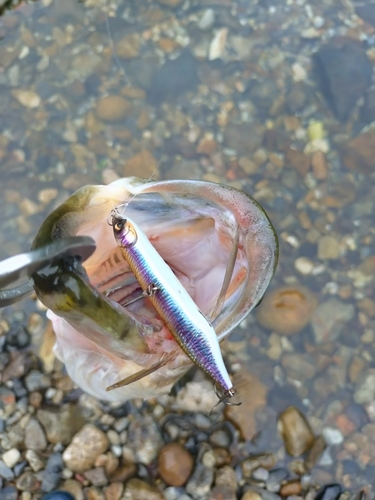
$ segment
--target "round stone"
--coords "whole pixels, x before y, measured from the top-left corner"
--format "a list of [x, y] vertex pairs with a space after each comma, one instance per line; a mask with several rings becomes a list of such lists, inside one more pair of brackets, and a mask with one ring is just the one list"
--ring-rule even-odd
[[97, 103], [95, 111], [97, 117], [101, 120], [110, 122], [114, 122], [119, 121], [123, 119], [131, 113], [132, 106], [130, 102], [120, 96], [114, 95], [110, 95], [100, 99]]
[[168, 485], [175, 486], [182, 486], [188, 479], [192, 471], [194, 463], [192, 455], [182, 446], [176, 443], [170, 443], [162, 448], [159, 455], [158, 462], [160, 476]]

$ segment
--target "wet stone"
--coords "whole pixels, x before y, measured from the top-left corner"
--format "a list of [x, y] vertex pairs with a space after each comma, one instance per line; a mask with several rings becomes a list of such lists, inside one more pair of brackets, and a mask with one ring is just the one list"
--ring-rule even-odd
[[70, 443], [71, 439], [75, 432], [77, 432], [84, 422], [77, 409], [74, 405], [65, 405], [57, 410], [46, 410], [42, 409], [38, 410], [37, 415], [38, 419], [44, 428], [49, 442], [54, 444], [61, 443], [66, 445]]
[[56, 488], [59, 483], [64, 465], [61, 454], [59, 453], [52, 453], [49, 457], [47, 461], [45, 469], [43, 473], [42, 479], [42, 483], [41, 487], [42, 491], [47, 492], [51, 491]]
[[281, 486], [280, 491], [280, 495], [283, 497], [287, 497], [300, 495], [302, 491], [302, 486], [300, 481], [298, 480], [291, 480], [293, 481], [289, 481]]
[[363, 96], [371, 83], [372, 71], [372, 67], [365, 50], [359, 43], [347, 39], [339, 44], [333, 42], [321, 48], [314, 56], [314, 60], [316, 73], [321, 90], [328, 104], [331, 108], [338, 120], [345, 121], [349, 115], [359, 98]]
[[133, 451], [137, 461], [144, 464], [149, 464], [157, 457], [159, 450], [163, 443], [162, 442], [161, 436], [157, 426], [154, 420], [151, 416], [146, 416], [141, 419], [134, 419], [130, 424], [128, 430], [128, 439], [127, 444]]
[[269, 292], [258, 307], [257, 318], [261, 326], [274, 331], [280, 334], [289, 335], [297, 333], [303, 329], [309, 322], [312, 315], [317, 305], [317, 299], [313, 293], [305, 287], [297, 285], [293, 286], [278, 287]]
[[216, 486], [211, 490], [209, 498], [211, 500], [237, 500], [237, 497], [235, 493], [230, 487], [223, 485], [221, 486]]
[[354, 399], [356, 403], [361, 404], [371, 403], [375, 398], [375, 369], [371, 368], [361, 375], [356, 385], [354, 395]]
[[146, 150], [142, 150], [141, 152], [135, 155], [128, 159], [124, 167], [123, 173], [125, 177], [135, 175], [140, 177], [147, 178], [154, 174], [157, 169], [157, 161], [152, 154], [152, 153]]
[[10, 468], [12, 468], [16, 465], [19, 460], [21, 456], [21, 454], [19, 450], [15, 448], [5, 451], [2, 455], [2, 459], [5, 464]]
[[348, 304], [334, 298], [320, 304], [319, 305], [313, 314], [311, 322], [316, 343], [319, 344], [336, 340], [340, 335], [345, 325], [353, 318], [355, 311], [353, 304]]
[[38, 421], [32, 417], [27, 425], [25, 431], [25, 445], [27, 449], [36, 451], [40, 450], [44, 450], [47, 446], [47, 442], [46, 437], [42, 428]]
[[108, 438], [103, 432], [91, 424], [87, 424], [74, 436], [70, 445], [65, 450], [63, 454], [63, 459], [67, 468], [75, 472], [82, 472], [91, 468], [98, 456], [106, 451], [108, 447]]
[[272, 453], [265, 452], [251, 456], [243, 461], [241, 464], [242, 471], [245, 478], [250, 478], [255, 470], [261, 467], [267, 470], [272, 469], [276, 463], [276, 456]]
[[121, 497], [124, 489], [124, 485], [122, 483], [118, 482], [112, 482], [104, 491], [106, 500], [120, 500]]
[[25, 377], [26, 386], [29, 392], [31, 392], [49, 387], [50, 386], [50, 382], [49, 377], [39, 371], [33, 370]]
[[159, 453], [158, 462], [159, 472], [163, 480], [168, 484], [172, 486], [182, 486], [190, 476], [193, 468], [194, 462], [192, 455], [182, 446], [176, 443], [170, 443], [162, 448]]
[[25, 456], [25, 457], [29, 464], [31, 468], [34, 472], [37, 472], [43, 469], [45, 465], [44, 462], [38, 455], [35, 451], [31, 450], [27, 450]]
[[40, 485], [40, 482], [35, 475], [35, 474], [29, 471], [26, 471], [17, 479], [16, 484], [17, 488], [21, 491], [25, 491], [34, 492], [38, 490]]
[[101, 120], [110, 122], [114, 122], [122, 120], [126, 117], [130, 115], [132, 108], [131, 103], [122, 97], [115, 95], [110, 95], [100, 99], [96, 104], [95, 113], [97, 117]]
[[192, 476], [186, 485], [186, 489], [187, 493], [195, 497], [203, 497], [209, 493], [214, 479], [214, 469], [206, 466], [202, 464], [198, 464]]
[[13, 470], [12, 472], [11, 468], [6, 465], [3, 460], [0, 460], [0, 477], [4, 479], [9, 481], [13, 479], [14, 477]]
[[370, 173], [374, 172], [375, 166], [375, 130], [372, 129], [350, 140], [341, 147], [341, 160], [348, 169], [365, 173]]
[[5, 487], [0, 489], [0, 500], [18, 500], [18, 492], [15, 486], [6, 486]]
[[310, 426], [303, 414], [296, 408], [291, 406], [285, 410], [279, 415], [278, 424], [278, 428], [284, 443], [284, 445], [288, 454], [294, 457], [299, 457], [307, 451], [313, 446], [315, 438]]
[[317, 493], [314, 500], [337, 500], [342, 492], [342, 487], [338, 484], [329, 484], [320, 489]]
[[231, 491], [235, 492], [237, 488], [238, 483], [237, 476], [235, 471], [232, 467], [228, 466], [224, 466], [216, 471], [215, 480], [215, 486], [223, 486], [228, 487]]
[[199, 82], [197, 67], [197, 61], [190, 51], [186, 49], [182, 52], [180, 56], [173, 60], [167, 60], [163, 66], [157, 71], [152, 78], [150, 87], [148, 91], [148, 97], [151, 103], [156, 105], [165, 100], [172, 100], [187, 91], [192, 91]]
[[224, 134], [224, 146], [236, 152], [235, 153], [239, 156], [244, 156], [251, 155], [255, 150], [261, 146], [263, 137], [255, 124], [251, 123], [234, 124], [230, 123], [226, 128]]
[[96, 468], [86, 471], [84, 475], [94, 486], [98, 486], [98, 487], [106, 485], [108, 481], [106, 477], [105, 472], [103, 467], [96, 467]]
[[124, 492], [121, 500], [163, 500], [163, 496], [161, 492], [156, 488], [137, 478], [133, 478], [126, 483]]

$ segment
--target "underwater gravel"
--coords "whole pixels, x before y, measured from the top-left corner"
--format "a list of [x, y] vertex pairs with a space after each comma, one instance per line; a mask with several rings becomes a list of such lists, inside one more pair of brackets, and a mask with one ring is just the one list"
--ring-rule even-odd
[[[276, 500], [287, 497], [314, 500], [361, 500], [358, 491], [374, 499], [375, 455], [374, 333], [375, 325], [374, 129], [363, 129], [375, 121], [374, 89], [370, 84], [373, 71], [375, 33], [370, 6], [331, 0], [312, 2], [201, 2], [195, 1], [125, 2], [41, 0], [9, 12], [0, 19], [0, 64], [0, 178], [2, 182], [0, 237], [1, 259], [28, 248], [43, 218], [73, 191], [87, 183], [109, 182], [124, 175], [169, 178], [189, 178], [223, 182], [245, 190], [263, 205], [280, 235], [281, 260], [269, 294], [257, 310], [234, 332], [223, 347], [237, 382], [244, 384], [242, 407], [222, 409], [207, 417], [214, 396], [211, 383], [196, 372], [178, 386], [173, 395], [150, 402], [134, 401], [118, 407], [101, 403], [77, 390], [52, 353], [53, 336], [41, 306], [32, 299], [0, 312], [0, 500], [35, 500], [58, 486], [71, 492], [78, 499], [213, 499]], [[106, 13], [116, 55], [108, 37]]]

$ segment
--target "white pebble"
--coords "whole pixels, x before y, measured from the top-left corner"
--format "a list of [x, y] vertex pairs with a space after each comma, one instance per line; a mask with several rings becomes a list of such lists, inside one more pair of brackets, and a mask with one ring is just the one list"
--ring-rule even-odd
[[299, 272], [304, 275], [308, 275], [312, 272], [314, 265], [312, 261], [306, 257], [301, 257], [297, 258], [294, 265], [295, 265], [295, 269]]
[[323, 429], [322, 433], [327, 444], [330, 445], [337, 445], [342, 443], [344, 439], [344, 438], [340, 430], [331, 427], [327, 427]]
[[9, 468], [13, 468], [17, 463], [21, 457], [21, 453], [15, 448], [13, 448], [3, 453], [2, 458], [4, 462]]

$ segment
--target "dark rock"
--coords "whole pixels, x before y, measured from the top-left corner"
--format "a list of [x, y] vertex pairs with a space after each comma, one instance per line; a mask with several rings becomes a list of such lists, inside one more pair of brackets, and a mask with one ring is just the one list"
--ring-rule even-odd
[[271, 79], [267, 79], [260, 82], [259, 81], [251, 82], [249, 88], [248, 92], [248, 96], [253, 103], [259, 111], [263, 114], [267, 115], [270, 109], [278, 95], [279, 91], [275, 82]]
[[186, 486], [186, 491], [190, 494], [199, 497], [205, 497], [210, 492], [211, 488], [214, 478], [214, 469], [206, 466], [202, 464], [198, 464], [192, 476], [188, 482]]
[[42, 482], [41, 488], [43, 492], [48, 492], [56, 488], [59, 482], [61, 477], [61, 473], [64, 467], [64, 464], [60, 453], [53, 453], [48, 459], [45, 470], [43, 473]]
[[6, 486], [0, 490], [0, 500], [17, 500], [18, 498], [18, 492], [15, 486]]
[[375, 89], [369, 89], [366, 93], [364, 103], [362, 107], [360, 109], [360, 114], [359, 116], [360, 120], [363, 124], [367, 124], [372, 123], [375, 119]]
[[342, 492], [342, 487], [338, 484], [329, 484], [320, 489], [317, 493], [315, 497], [315, 500], [334, 500], [338, 499], [338, 498]]
[[263, 138], [260, 132], [254, 123], [248, 123], [236, 124], [230, 123], [226, 128], [224, 134], [224, 143], [225, 147], [232, 149], [240, 156], [244, 156], [251, 155], [262, 143]]
[[355, 11], [357, 15], [363, 19], [366, 23], [370, 24], [375, 27], [375, 4], [366, 4], [359, 6], [355, 7]]
[[349, 115], [359, 98], [363, 96], [371, 83], [372, 73], [372, 67], [370, 62], [363, 47], [359, 44], [350, 40], [343, 40], [325, 46], [314, 54], [315, 71], [321, 91], [338, 120], [345, 121]]
[[184, 50], [179, 57], [173, 60], [167, 60], [165, 64], [157, 71], [151, 81], [151, 85], [148, 91], [148, 99], [154, 106], [165, 100], [173, 100], [181, 94], [189, 90], [193, 90], [199, 82], [197, 70], [197, 61], [189, 50]]

